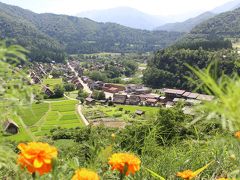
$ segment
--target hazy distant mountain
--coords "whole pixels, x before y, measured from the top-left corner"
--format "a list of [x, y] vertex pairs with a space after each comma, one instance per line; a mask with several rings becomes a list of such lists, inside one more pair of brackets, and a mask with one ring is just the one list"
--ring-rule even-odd
[[212, 17], [216, 15], [215, 14], [211, 12], [206, 12], [204, 13], [199, 15], [199, 16], [192, 18], [189, 19], [185, 21], [181, 22], [173, 23], [169, 23], [156, 28], [156, 30], [175, 31], [182, 32], [190, 32], [192, 28], [193, 28], [197, 25], [206, 20], [207, 20]]
[[220, 13], [233, 10], [239, 7], [240, 7], [240, 0], [233, 0], [218, 7], [208, 12], [203, 13], [195, 17], [194, 17], [182, 22], [170, 23], [165, 24], [156, 28], [156, 30], [176, 31], [181, 32], [189, 32], [196, 26]]
[[231, 1], [222, 5], [218, 7], [217, 7], [210, 12], [212, 12], [216, 14], [220, 14], [220, 13], [233, 10], [239, 7], [240, 7], [240, 0], [235, 0]]
[[147, 14], [133, 8], [127, 7], [116, 7], [118, 8], [114, 8], [103, 10], [96, 10], [84, 12], [77, 14], [77, 16], [82, 17], [86, 17], [95, 21], [100, 22], [111, 22], [120, 24], [126, 26], [139, 29], [145, 29], [150, 30], [154, 28], [159, 25], [167, 23], [169, 21], [164, 20], [165, 18], [157, 16]]

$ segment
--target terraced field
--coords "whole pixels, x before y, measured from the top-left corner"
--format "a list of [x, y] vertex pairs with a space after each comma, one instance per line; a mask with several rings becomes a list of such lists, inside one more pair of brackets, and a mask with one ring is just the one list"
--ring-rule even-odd
[[48, 134], [50, 130], [57, 127], [68, 128], [72, 128], [84, 126], [83, 122], [77, 112], [76, 108], [78, 101], [72, 100], [64, 100], [60, 101], [51, 101], [39, 104], [34, 104], [30, 107], [24, 107], [19, 113], [21, 119], [14, 117], [12, 118], [16, 121], [20, 128], [20, 133], [16, 135], [10, 136], [5, 136], [0, 134], [0, 141], [4, 136], [4, 139], [17, 140], [26, 140], [30, 139], [29, 134], [31, 134], [37, 137], [40, 137]]

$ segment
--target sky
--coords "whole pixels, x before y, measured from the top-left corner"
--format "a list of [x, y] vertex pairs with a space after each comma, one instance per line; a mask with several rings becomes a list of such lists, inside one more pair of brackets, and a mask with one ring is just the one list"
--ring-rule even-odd
[[180, 14], [185, 14], [193, 12], [201, 12], [209, 10], [232, 0], [0, 0], [0, 2], [19, 6], [23, 8], [31, 10], [37, 13], [43, 13], [47, 12], [59, 14], [75, 15], [80, 12], [93, 10], [100, 9], [106, 9], [116, 7], [125, 6], [135, 8], [146, 13], [154, 15], [167, 16], [175, 15]]

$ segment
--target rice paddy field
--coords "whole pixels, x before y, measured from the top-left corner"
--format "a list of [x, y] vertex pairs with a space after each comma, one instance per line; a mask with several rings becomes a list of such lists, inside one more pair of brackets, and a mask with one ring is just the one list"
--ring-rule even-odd
[[17, 135], [7, 136], [0, 134], [0, 141], [4, 139], [14, 140], [18, 141], [29, 140], [32, 135], [38, 138], [45, 136], [49, 133], [51, 129], [59, 127], [64, 128], [74, 128], [84, 126], [80, 117], [77, 112], [77, 105], [78, 101], [72, 100], [64, 100], [60, 101], [51, 101], [38, 104], [34, 104], [31, 106], [22, 108], [18, 113], [21, 118], [13, 117], [15, 121], [19, 126], [20, 131]]

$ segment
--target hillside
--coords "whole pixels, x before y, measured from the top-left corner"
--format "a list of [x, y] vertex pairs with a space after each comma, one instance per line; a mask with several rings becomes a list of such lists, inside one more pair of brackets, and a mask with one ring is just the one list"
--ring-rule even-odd
[[30, 58], [40, 60], [44, 60], [44, 57], [48, 57], [49, 60], [62, 61], [64, 57], [62, 52], [63, 50], [61, 45], [55, 40], [46, 34], [42, 33], [36, 26], [23, 17], [25, 16], [35, 15], [29, 11], [26, 11], [16, 7], [10, 6], [0, 3], [0, 37], [4, 39], [7, 38], [16, 40], [18, 44], [20, 44], [26, 48], [31, 51]]
[[218, 15], [204, 22], [197, 26], [191, 31], [189, 35], [187, 35], [185, 39], [191, 40], [194, 39], [207, 39], [209, 40], [219, 38], [223, 38], [240, 37], [240, 8], [238, 8], [238, 9], [224, 13]]
[[126, 26], [139, 29], [144, 29], [151, 30], [157, 26], [158, 26], [167, 22], [165, 18], [152, 15], [144, 13], [136, 9], [128, 7], [118, 7], [109, 9], [101, 10], [96, 10], [78, 13], [77, 16], [81, 17], [85, 17], [93, 20], [99, 22], [112, 22], [120, 24]]
[[58, 60], [62, 61], [62, 50], [66, 51], [68, 53], [82, 53], [111, 52], [141, 52], [152, 51], [163, 48], [175, 42], [183, 33], [171, 32], [170, 33], [162, 31], [154, 32], [130, 28], [112, 23], [98, 23], [89, 19], [63, 15], [47, 14], [37, 14], [21, 8], [0, 3], [0, 19], [1, 27], [0, 34], [2, 38], [14, 38], [20, 44], [32, 51], [31, 55], [32, 59], [44, 59], [44, 57], [51, 57], [50, 55], [55, 56], [50, 60]]
[[170, 31], [187, 32], [191, 31], [195, 26], [201, 23], [206, 20], [207, 20], [215, 15], [214, 13], [210, 12], [206, 12], [204, 13], [199, 15], [199, 16], [192, 18], [188, 19], [188, 20], [181, 22], [173, 23], [169, 23], [156, 28], [158, 30]]

